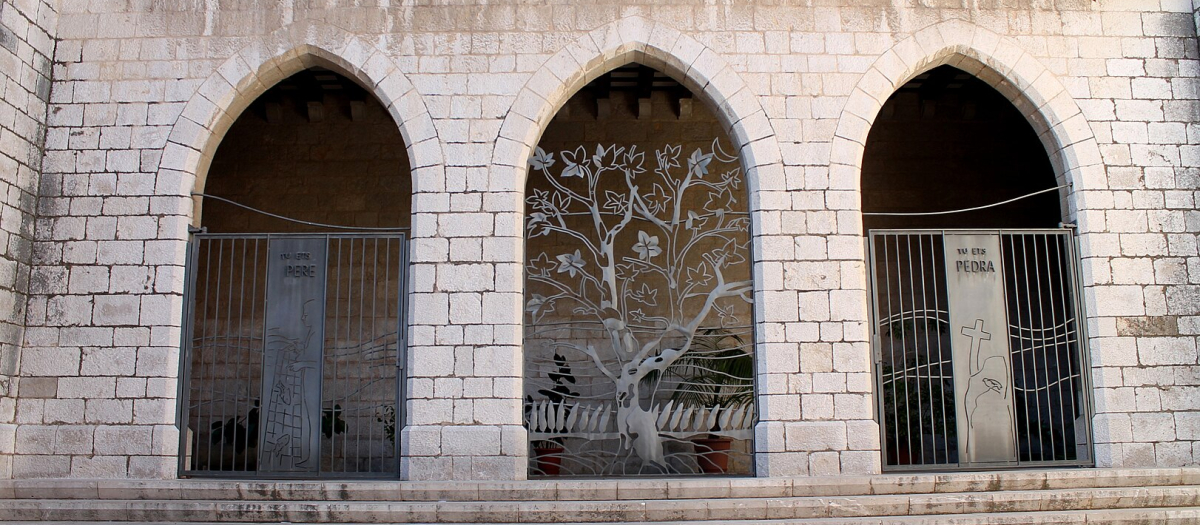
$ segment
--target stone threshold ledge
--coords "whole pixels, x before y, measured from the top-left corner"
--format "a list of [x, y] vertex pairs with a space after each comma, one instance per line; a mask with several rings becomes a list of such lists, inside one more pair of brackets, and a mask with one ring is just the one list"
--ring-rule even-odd
[[0, 480], [0, 499], [157, 500], [323, 501], [424, 502], [671, 500], [732, 498], [736, 499], [1022, 491], [1071, 489], [1200, 486], [1200, 468], [1166, 468], [1162, 469], [1068, 469], [951, 473], [889, 474], [885, 475], [777, 478], [681, 478], [602, 480], [571, 479], [491, 482], [361, 481], [257, 481], [198, 479], [156, 480], [116, 479], [32, 479]]

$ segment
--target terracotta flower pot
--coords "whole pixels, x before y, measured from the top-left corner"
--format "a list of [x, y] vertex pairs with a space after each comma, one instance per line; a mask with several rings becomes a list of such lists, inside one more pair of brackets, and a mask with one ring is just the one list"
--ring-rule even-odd
[[731, 447], [732, 439], [727, 437], [717, 437], [715, 438], [697, 438], [692, 440], [695, 451], [698, 455], [697, 461], [702, 471], [708, 474], [718, 474], [725, 473], [728, 468], [728, 452]]
[[533, 449], [535, 454], [536, 467], [543, 475], [550, 476], [559, 476], [562, 459], [563, 447], [540, 447]]

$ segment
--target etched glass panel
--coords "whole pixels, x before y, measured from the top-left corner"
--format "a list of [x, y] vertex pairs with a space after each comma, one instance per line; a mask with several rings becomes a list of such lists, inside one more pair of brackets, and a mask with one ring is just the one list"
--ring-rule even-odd
[[752, 288], [750, 277], [749, 228], [744, 177], [737, 157], [725, 152], [717, 139], [697, 148], [669, 144], [648, 152], [635, 145], [596, 144], [555, 151], [537, 150], [530, 160], [529, 189], [526, 208], [527, 258], [525, 301], [525, 421], [530, 437], [530, 475], [603, 476], [720, 473], [749, 473], [755, 415], [753, 377]]

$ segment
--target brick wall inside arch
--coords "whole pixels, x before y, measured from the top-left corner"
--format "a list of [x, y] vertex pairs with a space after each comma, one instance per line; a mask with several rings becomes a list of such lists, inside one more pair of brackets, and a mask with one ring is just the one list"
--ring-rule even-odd
[[[267, 91], [246, 109], [221, 140], [208, 173], [204, 192], [275, 214], [306, 221], [353, 227], [408, 227], [410, 223], [411, 184], [405, 143], [395, 122], [378, 100], [343, 76], [320, 68], [303, 71]], [[201, 226], [214, 233], [273, 233], [329, 230], [276, 219], [213, 200], [204, 202]]]

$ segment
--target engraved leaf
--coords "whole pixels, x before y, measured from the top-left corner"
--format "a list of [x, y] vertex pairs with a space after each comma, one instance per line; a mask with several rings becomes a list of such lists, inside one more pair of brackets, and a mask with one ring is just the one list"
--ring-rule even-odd
[[584, 167], [589, 161], [587, 158], [586, 152], [581, 145], [574, 152], [568, 151], [562, 151], [562, 158], [565, 166], [560, 176], [565, 178], [570, 177], [583, 177], [586, 173]]
[[694, 267], [689, 267], [687, 270], [687, 280], [689, 285], [694, 286], [702, 286], [708, 283], [712, 279], [712, 275], [708, 271], [708, 267], [704, 262], [700, 262]]
[[641, 230], [638, 231], [638, 242], [631, 248], [639, 254], [639, 259], [644, 260], [648, 260], [662, 253], [662, 250], [659, 246], [659, 240], [658, 236], [652, 236]]
[[657, 306], [657, 289], [653, 289], [646, 283], [642, 283], [641, 288], [630, 293], [630, 298], [647, 305], [648, 306]]
[[573, 254], [561, 254], [556, 257], [560, 263], [556, 273], [567, 273], [574, 278], [577, 272], [581, 272], [585, 264], [585, 260], [581, 257], [581, 251], [577, 249]]
[[704, 422], [704, 428], [700, 430], [712, 429], [713, 427], [717, 426], [718, 416], [720, 415], [721, 407], [719, 404], [711, 410], [708, 414], [708, 416]]
[[668, 428], [670, 430], [678, 430], [681, 419], [685, 408], [684, 405], [679, 405], [672, 416]]
[[624, 161], [626, 170], [631, 174], [635, 175], [644, 172], [645, 168], [643, 167], [644, 153], [638, 152], [636, 146], [631, 146], [629, 150], [625, 155]]
[[743, 420], [746, 408], [745, 406], [740, 406], [734, 411], [732, 416], [728, 425], [724, 425], [723, 428], [734, 429], [739, 429], [743, 428]]
[[525, 310], [532, 315], [534, 324], [540, 321], [544, 315], [555, 310], [554, 299], [549, 299], [538, 294], [533, 294], [527, 304]]
[[681, 150], [681, 146], [668, 146], [663, 149], [656, 152], [656, 156], [659, 164], [660, 170], [666, 171], [673, 167], [679, 167], [680, 165], [678, 160]]
[[584, 407], [579, 418], [578, 427], [579, 431], [585, 432], [589, 430], [588, 426], [591, 420], [591, 416], [592, 414], [591, 410]]
[[566, 419], [564, 430], [569, 431], [574, 427], [579, 418], [580, 413], [578, 403], [573, 404]]
[[542, 148], [538, 147], [530, 158], [529, 163], [532, 168], [539, 171], [547, 169], [555, 163], [555, 160], [552, 154], [545, 152]]
[[736, 411], [732, 407], [728, 407], [723, 410], [718, 418], [717, 423], [721, 429], [728, 429], [731, 417]]
[[648, 211], [652, 214], [656, 215], [662, 212], [669, 204], [671, 200], [671, 196], [667, 192], [661, 185], [656, 183], [653, 187], [651, 193], [643, 197]]
[[712, 154], [704, 154], [698, 147], [688, 159], [689, 173], [697, 177], [701, 178], [708, 173], [708, 166], [712, 159]]
[[673, 403], [674, 400], [668, 400], [667, 404], [663, 407], [656, 421], [656, 428], [660, 429], [664, 429], [664, 425], [668, 422]]
[[605, 190], [605, 196], [606, 200], [604, 206], [605, 209], [617, 214], [624, 214], [628, 206], [628, 199], [626, 195], [612, 190]]
[[602, 414], [597, 430], [598, 431], [602, 432], [607, 430], [609, 421], [611, 417], [611, 413], [608, 407], [606, 403], [601, 406]]

